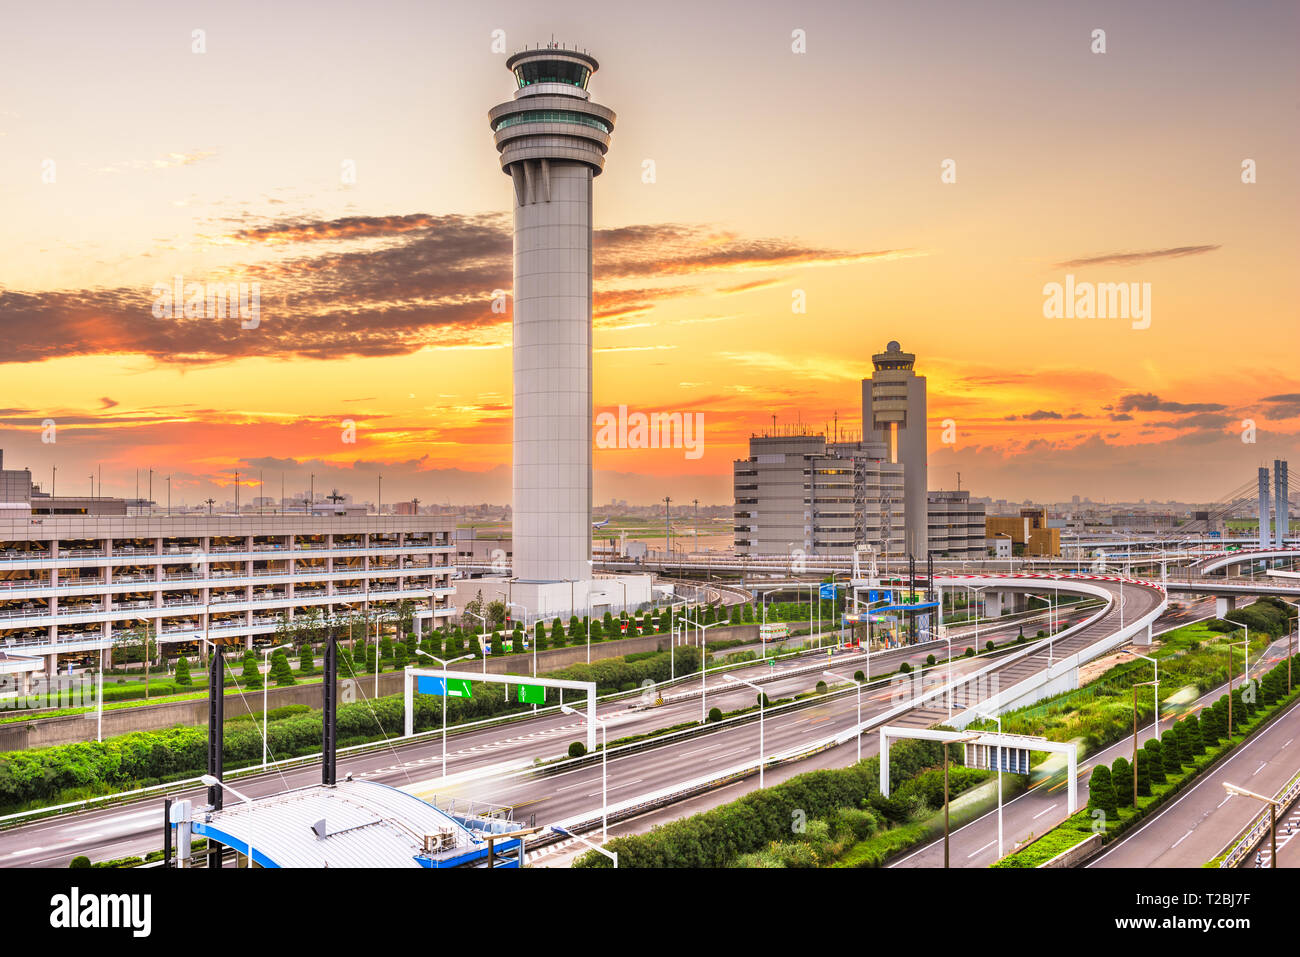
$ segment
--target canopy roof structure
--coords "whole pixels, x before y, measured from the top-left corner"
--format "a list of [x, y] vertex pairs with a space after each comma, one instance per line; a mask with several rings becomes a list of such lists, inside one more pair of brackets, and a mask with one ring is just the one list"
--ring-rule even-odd
[[[195, 836], [204, 836], [250, 855], [258, 866], [275, 868], [392, 867], [442, 868], [469, 865], [488, 854], [485, 838], [448, 813], [410, 794], [376, 782], [347, 780], [334, 785], [313, 785], [246, 802], [233, 803], [221, 810], [195, 809], [192, 827]], [[514, 845], [503, 842], [497, 846], [498, 853]]]

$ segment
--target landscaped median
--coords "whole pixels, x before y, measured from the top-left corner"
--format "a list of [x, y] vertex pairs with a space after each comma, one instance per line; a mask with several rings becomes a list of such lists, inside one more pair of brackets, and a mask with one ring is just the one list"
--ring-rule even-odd
[[[934, 741], [904, 740], [895, 745], [890, 752], [891, 794], [887, 799], [879, 791], [879, 758], [875, 755], [847, 768], [820, 770], [800, 774], [783, 783], [752, 792], [735, 801], [658, 827], [646, 834], [613, 838], [605, 846], [619, 854], [619, 867], [876, 867], [888, 858], [933, 836], [943, 793], [942, 746]], [[955, 796], [970, 791], [990, 778], [989, 772], [972, 770], [955, 763], [950, 767], [950, 793]], [[609, 859], [593, 851], [578, 857], [574, 867], [611, 867]], [[978, 806], [967, 810], [967, 817], [983, 812]]]
[[[1038, 867], [1099, 833], [1104, 844], [1112, 842], [1157, 811], [1174, 796], [1190, 785], [1202, 772], [1220, 762], [1245, 741], [1300, 699], [1300, 682], [1287, 694], [1288, 663], [1285, 659], [1262, 677], [1232, 691], [1232, 735], [1228, 734], [1228, 694], [1224, 694], [1211, 706], [1175, 722], [1159, 739], [1148, 739], [1137, 754], [1137, 798], [1134, 806], [1134, 771], [1129, 758], [1119, 757], [1109, 766], [1101, 763], [1094, 768], [1089, 783], [1089, 805], [1024, 848], [991, 866], [998, 867]], [[1295, 677], [1300, 679], [1300, 654], [1290, 661]]]

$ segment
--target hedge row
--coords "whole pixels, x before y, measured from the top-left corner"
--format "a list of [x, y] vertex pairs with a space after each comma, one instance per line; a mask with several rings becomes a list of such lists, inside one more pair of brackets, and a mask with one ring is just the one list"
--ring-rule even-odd
[[[842, 808], [870, 808], [892, 823], [904, 822], [934, 798], [933, 776], [920, 773], [943, 759], [940, 743], [905, 739], [890, 748], [891, 798], [884, 798], [879, 791], [879, 755], [845, 768], [820, 770], [801, 774], [781, 784], [752, 792], [733, 802], [659, 827], [648, 833], [614, 838], [606, 846], [619, 854], [619, 867], [674, 867], [703, 868], [728, 866], [741, 855], [760, 851], [772, 843], [790, 838], [794, 821], [831, 817]], [[574, 867], [605, 867], [613, 864], [600, 853], [591, 850], [574, 861]], [[941, 795], [942, 776], [939, 772], [938, 787]]]
[[[0, 813], [57, 802], [73, 789], [80, 795], [101, 794], [199, 774], [206, 770], [207, 726], [177, 727], [170, 729], [129, 733], [99, 742], [85, 742], [0, 754]], [[395, 695], [339, 706], [337, 717], [337, 737], [340, 746], [404, 734], [403, 695]], [[321, 747], [323, 717], [318, 709], [301, 714], [291, 707], [278, 710], [282, 717], [267, 722], [268, 751], [274, 759], [316, 753]], [[667, 677], [670, 653], [662, 652], [630, 664], [615, 658], [558, 672], [561, 678], [575, 672], [584, 681], [590, 671], [603, 687]], [[448, 698], [448, 722], [454, 724], [485, 719], [524, 709], [513, 694], [508, 700], [501, 685], [481, 685], [472, 698]], [[262, 761], [260, 714], [255, 721], [240, 717], [227, 721], [224, 731], [224, 765], [228, 770]], [[417, 732], [441, 726], [440, 696], [414, 695], [414, 727]], [[697, 650], [683, 647], [675, 654], [679, 673], [688, 673], [698, 668]]]

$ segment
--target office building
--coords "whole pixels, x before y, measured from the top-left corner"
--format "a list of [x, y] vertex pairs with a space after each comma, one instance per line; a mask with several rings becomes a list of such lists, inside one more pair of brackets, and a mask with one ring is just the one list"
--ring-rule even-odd
[[855, 543], [874, 545], [883, 558], [905, 556], [904, 472], [901, 465], [886, 462], [884, 445], [873, 442], [827, 442], [824, 435], [807, 433], [752, 435], [749, 445], [750, 457], [733, 462], [735, 548], [739, 555], [803, 554], [808, 556], [850, 555]]
[[928, 492], [928, 544], [930, 553], [936, 558], [981, 558], [987, 553], [984, 503], [971, 501], [969, 491], [933, 491]]

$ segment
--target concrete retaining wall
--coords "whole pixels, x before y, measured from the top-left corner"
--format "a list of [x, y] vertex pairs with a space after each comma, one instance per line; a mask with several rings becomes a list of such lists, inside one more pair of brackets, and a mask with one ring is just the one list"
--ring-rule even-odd
[[[96, 714], [31, 719], [0, 725], [0, 752], [24, 750], [96, 739]], [[208, 705], [206, 697], [187, 701], [106, 710], [103, 715], [103, 738], [107, 738], [136, 731], [160, 730], [180, 725], [206, 726]], [[591, 646], [592, 661], [641, 652], [669, 650], [669, 635], [658, 635], [594, 642]], [[268, 709], [300, 704], [320, 708], [322, 693], [320, 683], [267, 689]], [[538, 672], [553, 671], [588, 661], [586, 643], [537, 651]], [[492, 674], [532, 675], [533, 654], [527, 653], [488, 658], [485, 669]], [[247, 707], [237, 695], [226, 695], [225, 712], [228, 719], [251, 710], [260, 716], [263, 695], [260, 690], [246, 693]], [[707, 633], [711, 641], [723, 638], [757, 640], [757, 625], [711, 627]], [[402, 672], [384, 672], [379, 675], [379, 696], [399, 694], [404, 690]], [[365, 695], [374, 695], [374, 674], [359, 677]], [[470, 671], [484, 667], [481, 661], [458, 662], [455, 668]], [[417, 664], [433, 666], [433, 662], [420, 656]]]
[[1101, 846], [1103, 842], [1103, 834], [1095, 833], [1080, 843], [1071, 848], [1037, 866], [1041, 868], [1070, 868], [1075, 867], [1092, 857]]

